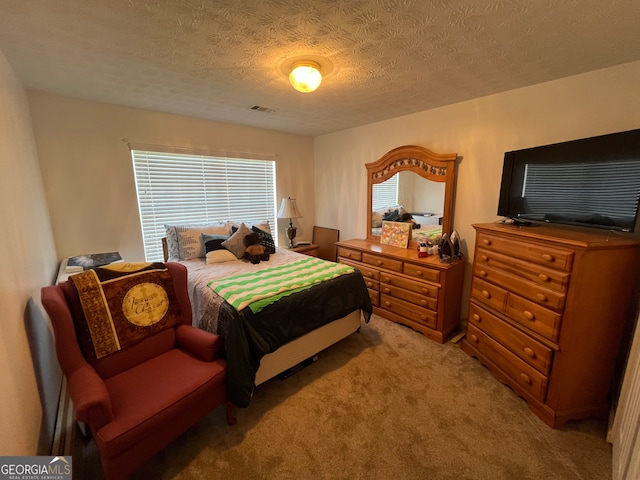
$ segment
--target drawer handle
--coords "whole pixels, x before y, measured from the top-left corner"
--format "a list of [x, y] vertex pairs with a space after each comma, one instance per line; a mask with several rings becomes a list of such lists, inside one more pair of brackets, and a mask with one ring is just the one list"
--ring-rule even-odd
[[373, 286], [372, 282], [367, 282], [367, 287], [371, 288]]
[[481, 270], [480, 272], [479, 270], [479, 275], [483, 277], [487, 277], [487, 272], [483, 270]]
[[391, 283], [391, 279], [388, 277], [384, 277], [384, 282], [389, 283]]
[[534, 358], [536, 358], [536, 354], [535, 353], [531, 348], [527, 347], [526, 347], [523, 349], [525, 354], [529, 357], [533, 359]]
[[429, 293], [428, 290], [429, 289], [423, 288], [422, 287], [421, 291], [423, 294], [427, 294]]
[[491, 298], [491, 294], [487, 291], [485, 290], [484, 289], [481, 293], [483, 297], [485, 297], [487, 299]]
[[549, 281], [549, 277], [545, 274], [539, 274], [538, 277], [541, 281], [545, 282]]
[[543, 293], [539, 293], [535, 296], [541, 301], [547, 301], [547, 299], [546, 295], [542, 294]]
[[531, 384], [531, 379], [527, 374], [523, 373], [520, 374], [520, 380], [521, 378], [522, 382], [527, 384]]
[[345, 252], [345, 256], [349, 258], [353, 255], [352, 254], [348, 252]]
[[528, 320], [533, 321], [535, 320], [535, 315], [531, 312], [526, 310], [523, 312], [523, 316]]
[[384, 292], [384, 293], [388, 294], [392, 291], [387, 287], [385, 287]]
[[471, 334], [470, 337], [470, 341], [471, 339], [474, 343], [478, 343], [478, 338], [475, 334]]
[[487, 260], [488, 262], [488, 257], [485, 255], [481, 255], [481, 259], [486, 262]]
[[391, 302], [387, 301], [385, 301], [385, 306], [389, 307], [391, 306]]
[[422, 300], [420, 301], [421, 305], [427, 306], [425, 305], [427, 305], [427, 301], [426, 300]]
[[487, 245], [491, 245], [492, 242], [490, 240], [486, 239], [484, 239], [483, 242], [483, 244], [489, 246]]
[[379, 266], [383, 265], [383, 261], [379, 260], [378, 259], [377, 263]]
[[423, 274], [423, 272], [419, 270], [416, 270], [415, 272], [416, 276], [422, 276]]
[[477, 314], [473, 314], [472, 316], [473, 320], [475, 320], [477, 322], [481, 322], [481, 317]]
[[554, 261], [554, 257], [552, 255], [548, 254], [543, 254], [542, 257], [544, 261], [550, 262]]
[[421, 320], [422, 320], [426, 322], [428, 319], [425, 315], [422, 315], [420, 316]]

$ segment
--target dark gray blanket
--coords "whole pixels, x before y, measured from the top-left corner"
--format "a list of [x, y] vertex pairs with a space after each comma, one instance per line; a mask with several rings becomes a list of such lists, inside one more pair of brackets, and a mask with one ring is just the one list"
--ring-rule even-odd
[[220, 325], [224, 325], [225, 348], [227, 363], [227, 394], [230, 401], [238, 407], [245, 408], [249, 406], [255, 384], [255, 376], [263, 356], [274, 351], [281, 346], [321, 326], [343, 317], [356, 310], [362, 310], [367, 323], [373, 310], [367, 288], [361, 273], [356, 269], [354, 272], [322, 283], [304, 291], [283, 298], [254, 315], [248, 307], [239, 312], [225, 302], [220, 310]]

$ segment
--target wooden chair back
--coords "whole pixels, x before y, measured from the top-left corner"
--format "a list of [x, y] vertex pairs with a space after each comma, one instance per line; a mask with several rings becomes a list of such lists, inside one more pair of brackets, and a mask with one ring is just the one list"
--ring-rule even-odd
[[318, 257], [327, 260], [335, 262], [337, 259], [337, 248], [335, 244], [339, 239], [339, 230], [337, 229], [323, 227], [317, 226], [313, 226], [312, 243], [318, 245]]

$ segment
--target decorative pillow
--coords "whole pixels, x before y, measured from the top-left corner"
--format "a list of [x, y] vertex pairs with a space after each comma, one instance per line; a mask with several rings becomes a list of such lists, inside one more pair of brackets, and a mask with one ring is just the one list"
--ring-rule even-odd
[[[200, 225], [165, 225], [167, 232], [167, 241], [169, 253], [169, 260], [173, 261], [180, 260], [186, 260], [205, 257], [205, 250], [204, 243], [202, 239], [202, 233], [227, 235], [231, 234], [228, 224], [202, 224]], [[177, 250], [175, 245], [171, 245], [170, 238], [172, 237], [177, 240]]]
[[274, 254], [276, 253], [276, 248], [275, 243], [271, 234], [255, 226], [251, 227], [252, 231], [258, 234], [260, 238], [261, 245], [265, 247], [265, 253]]
[[[254, 226], [268, 233], [272, 233], [271, 232], [270, 224], [267, 221], [261, 220], [257, 221], [242, 222], [250, 228]], [[232, 230], [239, 228], [240, 224], [233, 222], [228, 223]]]
[[252, 233], [251, 229], [249, 229], [243, 222], [238, 228], [229, 239], [225, 240], [222, 244], [226, 249], [230, 251], [239, 259], [243, 256], [245, 251], [244, 238], [247, 234]]
[[206, 264], [222, 263], [232, 261], [238, 261], [238, 259], [232, 252], [228, 250], [223, 247], [223, 248], [219, 250], [215, 250], [207, 252], [206, 257]]
[[202, 233], [202, 239], [205, 246], [205, 252], [208, 253], [212, 251], [225, 249], [225, 247], [221, 244], [230, 237], [227, 235], [214, 234], [210, 234]]

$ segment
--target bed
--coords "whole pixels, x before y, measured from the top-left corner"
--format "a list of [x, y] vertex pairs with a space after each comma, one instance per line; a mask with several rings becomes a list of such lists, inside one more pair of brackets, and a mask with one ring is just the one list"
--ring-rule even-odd
[[176, 259], [167, 254], [168, 260], [178, 261], [187, 267], [190, 299], [193, 311], [193, 325], [224, 336], [228, 373], [228, 394], [230, 402], [241, 408], [249, 406], [254, 389], [258, 385], [308, 359], [359, 329], [362, 321], [368, 321], [372, 311], [369, 295], [361, 272], [353, 269], [294, 293], [288, 293], [272, 303], [264, 299], [265, 306], [256, 312], [246, 307], [239, 311], [214, 290], [219, 284], [241, 275], [256, 274], [260, 284], [260, 277], [279, 268], [297, 270], [310, 262], [321, 262], [329, 268], [345, 266], [303, 255], [284, 248], [274, 247], [275, 253], [271, 254], [268, 261], [253, 264], [245, 260], [227, 261], [207, 264], [202, 257]]

